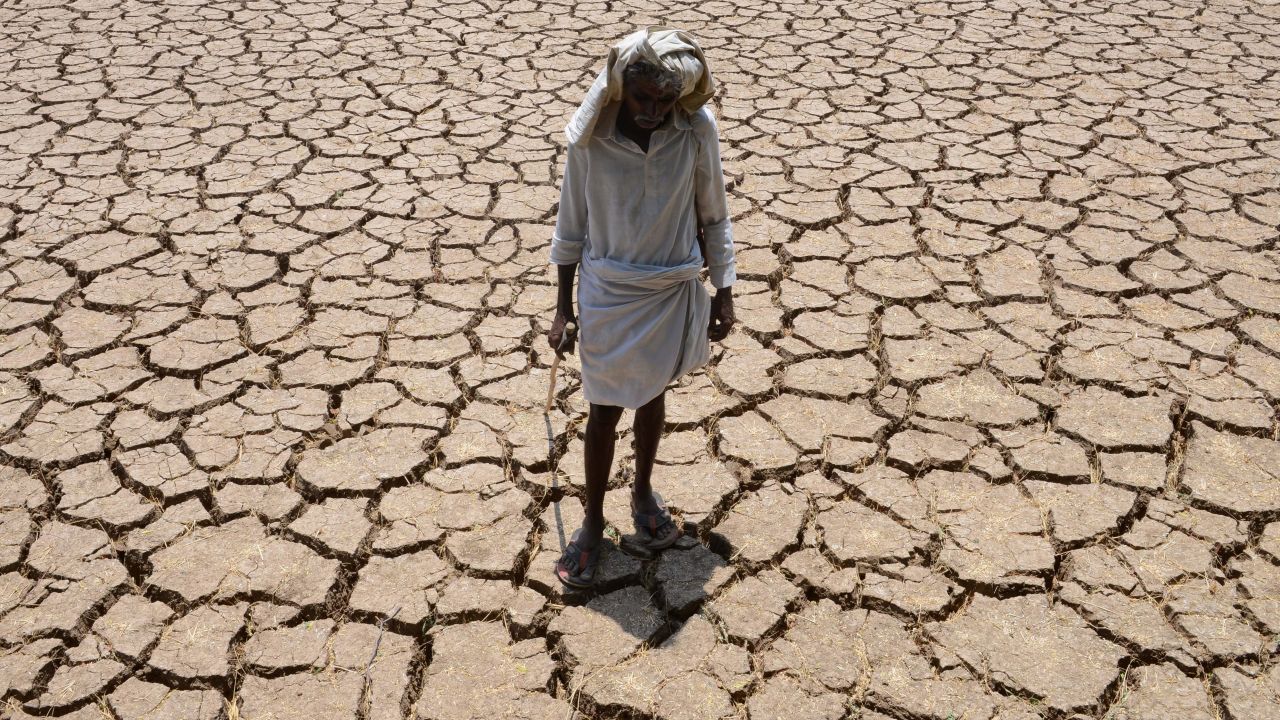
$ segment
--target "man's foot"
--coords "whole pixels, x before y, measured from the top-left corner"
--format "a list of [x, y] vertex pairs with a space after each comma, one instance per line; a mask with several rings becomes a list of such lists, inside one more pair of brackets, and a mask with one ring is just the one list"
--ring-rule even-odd
[[587, 539], [583, 527], [573, 533], [570, 540], [555, 566], [555, 573], [562, 584], [572, 588], [589, 588], [594, 584], [603, 547], [602, 538], [598, 537], [593, 541]]
[[675, 522], [662, 500], [661, 496], [653, 492], [646, 498], [637, 498], [633, 491], [631, 502], [632, 515], [636, 530], [641, 539], [641, 545], [650, 550], [660, 550], [671, 546], [682, 536], [682, 530]]

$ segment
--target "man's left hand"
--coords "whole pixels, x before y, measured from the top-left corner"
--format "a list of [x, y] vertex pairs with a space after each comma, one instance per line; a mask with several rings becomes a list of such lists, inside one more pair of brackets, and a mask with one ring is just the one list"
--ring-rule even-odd
[[722, 341], [727, 337], [736, 320], [734, 313], [732, 294], [730, 288], [724, 288], [716, 291], [711, 303], [708, 337], [710, 341]]

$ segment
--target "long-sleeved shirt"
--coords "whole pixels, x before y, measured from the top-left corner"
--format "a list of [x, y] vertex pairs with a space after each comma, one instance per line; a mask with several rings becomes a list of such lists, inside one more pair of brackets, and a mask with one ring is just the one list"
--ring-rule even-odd
[[669, 267], [686, 262], [696, 241], [697, 226], [703, 227], [710, 280], [715, 289], [729, 287], [736, 279], [732, 231], [722, 173], [717, 124], [706, 106], [690, 115], [674, 107], [663, 124], [652, 132], [648, 154], [615, 128], [619, 102], [604, 108], [589, 140], [569, 146], [562, 182], [558, 215], [551, 248], [551, 262], [558, 264], [580, 263], [583, 254], [638, 265]]

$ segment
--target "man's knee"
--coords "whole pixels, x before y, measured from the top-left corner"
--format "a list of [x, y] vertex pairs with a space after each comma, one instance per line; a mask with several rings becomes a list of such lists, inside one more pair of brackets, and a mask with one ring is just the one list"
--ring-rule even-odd
[[665, 393], [662, 393], [636, 410], [633, 424], [633, 428], [638, 437], [651, 435], [655, 433], [660, 433], [665, 420], [665, 406], [664, 399]]
[[615, 431], [622, 414], [623, 408], [614, 406], [591, 404], [588, 419], [588, 432], [611, 432]]
[[665, 391], [655, 397], [637, 410], [637, 414], [661, 412], [665, 409]]

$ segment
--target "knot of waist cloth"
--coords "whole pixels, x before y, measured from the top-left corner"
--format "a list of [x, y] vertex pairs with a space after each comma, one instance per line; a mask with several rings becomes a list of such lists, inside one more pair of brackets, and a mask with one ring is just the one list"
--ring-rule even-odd
[[607, 258], [594, 258], [588, 253], [583, 255], [581, 263], [586, 275], [592, 276], [592, 280], [608, 287], [609, 294], [616, 296], [647, 296], [667, 290], [699, 277], [702, 267], [702, 257], [696, 253], [684, 262], [674, 266], [656, 266], [629, 263]]

